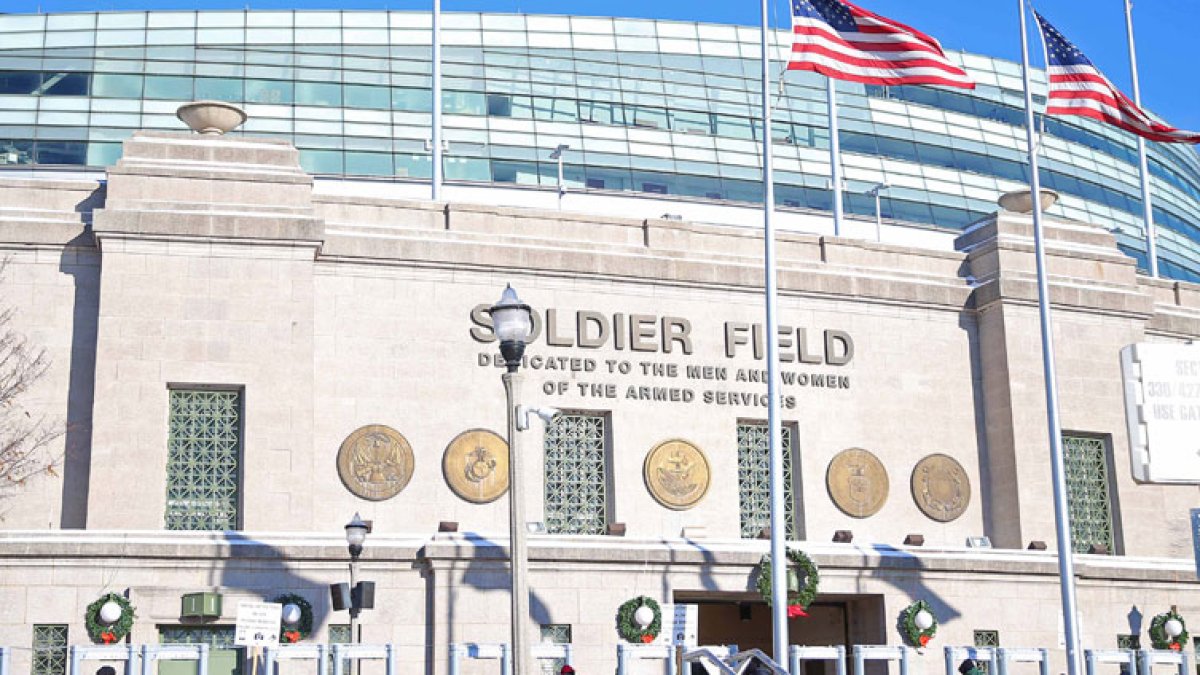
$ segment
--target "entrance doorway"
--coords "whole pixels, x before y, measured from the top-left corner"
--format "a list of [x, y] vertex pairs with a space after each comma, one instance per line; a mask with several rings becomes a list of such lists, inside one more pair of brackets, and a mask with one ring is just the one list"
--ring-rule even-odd
[[[234, 646], [234, 626], [160, 626], [160, 644], [190, 644], [201, 643], [209, 645], [209, 675], [241, 675], [244, 649]], [[158, 666], [158, 675], [196, 675], [198, 668], [194, 661], [159, 661]]]
[[[789, 644], [805, 646], [847, 646], [847, 653], [852, 644], [884, 644], [886, 624], [882, 595], [823, 595], [807, 609], [808, 616], [788, 620]], [[701, 645], [736, 644], [740, 650], [756, 648], [769, 655], [773, 652], [771, 608], [756, 594], [720, 594], [676, 592], [674, 602], [698, 605], [698, 640]], [[833, 663], [816, 662], [802, 662], [803, 675], [834, 675]]]

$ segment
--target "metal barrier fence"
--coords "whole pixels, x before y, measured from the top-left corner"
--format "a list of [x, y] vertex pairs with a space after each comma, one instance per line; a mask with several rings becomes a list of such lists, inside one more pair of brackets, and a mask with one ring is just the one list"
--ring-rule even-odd
[[1154, 664], [1169, 664], [1177, 666], [1178, 675], [1191, 675], [1188, 652], [1182, 650], [1178, 652], [1165, 650], [1141, 649], [1138, 653], [1140, 665], [1139, 671], [1141, 675], [1151, 675]]
[[316, 675], [327, 675], [328, 670], [327, 647], [322, 644], [290, 644], [277, 647], [268, 647], [263, 650], [264, 665], [265, 675], [276, 675], [275, 667], [278, 662], [289, 660], [316, 660]]
[[142, 675], [155, 675], [154, 666], [158, 661], [196, 661], [198, 675], [208, 675], [209, 657], [210, 646], [206, 644], [170, 644], [168, 645], [142, 645], [140, 653]]
[[[666, 675], [681, 675], [678, 667], [698, 663], [705, 664], [722, 675], [739, 675], [755, 660], [771, 669], [774, 675], [800, 675], [805, 661], [832, 663], [834, 675], [848, 675], [846, 646], [790, 646], [787, 666], [779, 665], [758, 649], [739, 651], [738, 645], [712, 645], [683, 650], [677, 662], [677, 646], [654, 644], [618, 644], [617, 649], [617, 675], [630, 675], [633, 662], [651, 660], [662, 661]], [[204, 644], [177, 644], [169, 645], [70, 645], [67, 675], [86, 675], [81, 668], [86, 661], [123, 662], [124, 675], [157, 675], [155, 665], [162, 661], [195, 661], [198, 675], [208, 675], [210, 647]], [[265, 675], [276, 675], [280, 661], [315, 661], [315, 675], [349, 675], [346, 664], [366, 660], [385, 661], [387, 675], [399, 675], [396, 647], [391, 645], [321, 644], [284, 645], [263, 649]], [[1155, 666], [1170, 665], [1175, 675], [1193, 675], [1189, 651], [1113, 649], [1084, 649], [1086, 675], [1101, 675], [1102, 666], [1120, 666], [1120, 675], [1155, 675]], [[1018, 675], [1015, 666], [1026, 663], [1037, 664], [1039, 675], [1049, 675], [1049, 650], [1042, 648], [1020, 648], [949, 646], [943, 648], [945, 675], [959, 675], [958, 662], [968, 659], [988, 663], [988, 675]], [[461, 675], [463, 659], [498, 660], [499, 675], [512, 675], [510, 646], [506, 643], [456, 643], [450, 645], [449, 675]], [[911, 675], [913, 647], [857, 644], [850, 649], [851, 675], [865, 675], [867, 661], [897, 662], [900, 675]], [[572, 644], [540, 644], [531, 647], [534, 661], [558, 659], [573, 663]], [[0, 675], [11, 675], [12, 647], [0, 647]]]
[[676, 651], [674, 645], [658, 644], [632, 644], [618, 643], [617, 648], [617, 675], [624, 675], [629, 673], [632, 660], [665, 660], [667, 675], [677, 675], [675, 656]]
[[386, 667], [386, 675], [398, 675], [395, 650], [392, 644], [377, 645], [338, 643], [332, 645], [333, 663], [333, 675], [348, 675], [344, 671], [346, 662], [350, 661], [351, 671], [355, 662], [367, 660], [384, 660]]
[[999, 675], [1011, 675], [1010, 670], [1011, 664], [1018, 663], [1038, 663], [1040, 675], [1049, 675], [1048, 649], [1042, 648], [1009, 648], [999, 647], [997, 651], [999, 666]]
[[801, 661], [816, 661], [833, 662], [835, 675], [846, 675], [846, 651], [844, 646], [830, 646], [826, 647], [806, 646], [800, 646], [792, 645], [789, 651], [789, 664], [792, 675], [798, 675], [801, 671]]
[[852, 650], [853, 675], [864, 675], [866, 661], [897, 661], [900, 665], [900, 675], [909, 675], [910, 669], [910, 657], [913, 650], [909, 647], [899, 646], [869, 645], [853, 645]]
[[80, 667], [84, 661], [124, 661], [125, 675], [134, 675], [135, 662], [137, 658], [137, 647], [133, 645], [114, 645], [108, 646], [74, 645], [69, 648], [69, 668], [68, 675], [81, 675]]

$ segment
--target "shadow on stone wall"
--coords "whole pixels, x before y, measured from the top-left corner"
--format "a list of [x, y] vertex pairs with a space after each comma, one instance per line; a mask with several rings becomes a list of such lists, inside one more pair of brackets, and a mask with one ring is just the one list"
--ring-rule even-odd
[[59, 272], [72, 277], [74, 286], [69, 376], [64, 449], [60, 529], [86, 529], [89, 492], [92, 431], [100, 285], [101, 260], [91, 229], [91, 213], [103, 204], [105, 188], [101, 187], [75, 206], [84, 226], [84, 231], [66, 243], [60, 257]]
[[344, 613], [345, 621], [336, 621], [338, 617], [331, 608], [328, 586], [324, 581], [314, 580], [294, 572], [288, 563], [300, 562], [296, 558], [274, 546], [247, 536], [243, 532], [225, 531], [223, 535], [228, 545], [225, 555], [214, 560], [208, 580], [209, 586], [226, 590], [235, 590], [258, 596], [268, 602], [285, 593], [294, 593], [306, 599], [312, 607], [314, 631], [329, 622], [349, 623], [348, 614]]
[[[882, 557], [879, 564], [872, 568], [872, 575], [880, 580], [893, 586], [908, 596], [910, 601], [924, 600], [928, 603], [935, 618], [940, 623], [960, 618], [963, 614], [944, 599], [927, 584], [920, 572], [924, 566], [920, 558], [906, 551], [884, 544], [870, 544], [870, 548]], [[902, 574], [910, 569], [913, 574]]]

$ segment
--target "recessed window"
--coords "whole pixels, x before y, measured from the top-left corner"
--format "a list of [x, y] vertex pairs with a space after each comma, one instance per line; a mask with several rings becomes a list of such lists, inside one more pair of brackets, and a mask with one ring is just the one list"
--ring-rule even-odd
[[242, 419], [241, 392], [228, 390], [174, 389], [169, 392], [169, 415], [166, 508], [166, 530], [236, 530], [239, 525], [239, 514]]
[[[762, 423], [740, 423], [737, 427], [738, 478], [741, 532], [742, 538], [757, 538], [764, 529], [770, 528], [770, 452], [768, 426]], [[789, 425], [783, 425], [781, 431], [784, 464], [783, 473], [786, 535], [788, 539], [798, 539], [796, 524], [796, 504], [794, 496], [793, 451], [794, 431]]]
[[33, 629], [31, 675], [62, 675], [66, 672], [68, 645], [68, 624], [34, 624]]
[[1108, 453], [1106, 439], [1099, 437], [1063, 434], [1063, 446], [1073, 551], [1078, 553], [1101, 552], [1114, 553], [1113, 521], [1111, 514], [1111, 497], [1108, 466]]
[[545, 523], [547, 532], [554, 534], [604, 534], [608, 519], [609, 467], [607, 448], [607, 417], [601, 414], [585, 413], [565, 413], [558, 416], [547, 428], [544, 441], [545, 461]]

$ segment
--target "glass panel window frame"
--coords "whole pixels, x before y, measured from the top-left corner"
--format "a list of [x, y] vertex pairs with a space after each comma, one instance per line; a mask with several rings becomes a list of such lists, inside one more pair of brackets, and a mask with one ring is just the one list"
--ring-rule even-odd
[[64, 675], [67, 671], [69, 636], [69, 626], [65, 624], [34, 624], [32, 634], [32, 654], [31, 675]]
[[544, 441], [545, 461], [544, 465], [545, 523], [547, 532], [551, 534], [604, 534], [612, 511], [610, 419], [609, 414], [584, 411], [565, 411], [547, 425]]
[[220, 531], [240, 529], [242, 508], [244, 397], [242, 388], [193, 385], [172, 386], [167, 393], [169, 398], [165, 524], [167, 530]]
[[[757, 538], [770, 524], [769, 441], [767, 423], [759, 421], [739, 420], [737, 426], [738, 480], [739, 491], [740, 533], [742, 538]], [[795, 424], [781, 424], [781, 437], [784, 453], [784, 475], [786, 526], [788, 540], [797, 540], [801, 538], [799, 513], [801, 509], [800, 493], [798, 477], [793, 468], [798, 466], [796, 446], [797, 430]]]
[[1111, 481], [1112, 469], [1109, 437], [1064, 431], [1062, 438], [1067, 490], [1067, 498], [1070, 515], [1072, 547], [1076, 553], [1102, 552], [1116, 554], [1114, 486]]

